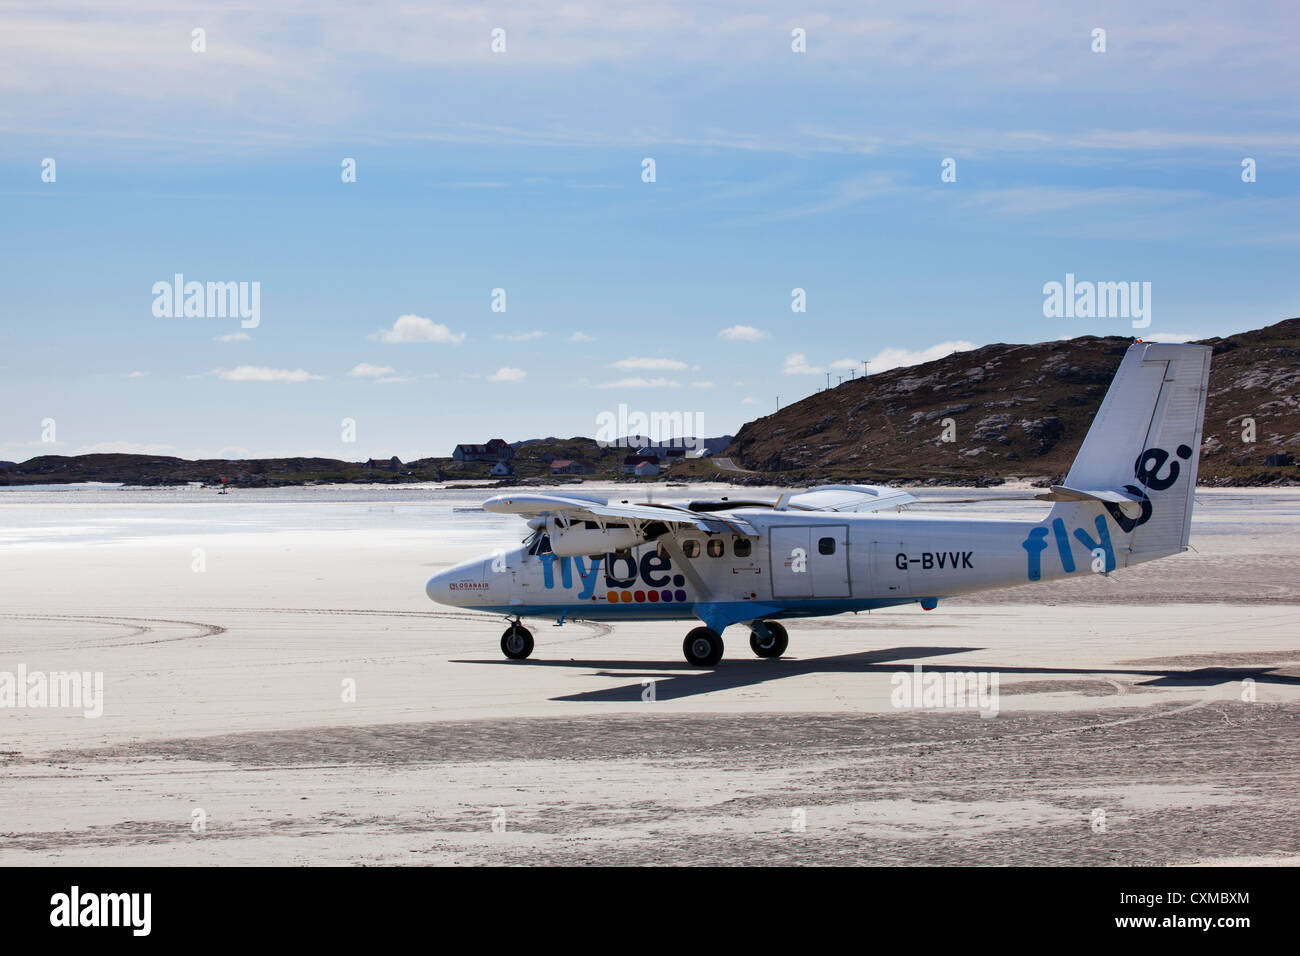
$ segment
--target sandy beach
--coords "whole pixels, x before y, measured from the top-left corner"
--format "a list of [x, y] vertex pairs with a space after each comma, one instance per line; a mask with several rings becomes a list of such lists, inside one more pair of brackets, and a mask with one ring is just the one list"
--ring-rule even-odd
[[[1198, 492], [1190, 552], [1111, 576], [990, 593], [940, 604], [789, 623], [790, 653], [779, 662], [754, 659], [737, 629], [719, 668], [699, 671], [680, 659], [685, 622], [616, 624], [529, 622], [538, 643], [533, 659], [510, 663], [497, 649], [503, 621], [430, 604], [422, 585], [436, 569], [521, 539], [522, 523], [475, 508], [490, 492], [390, 486], [235, 491], [101, 487], [0, 490], [0, 671], [102, 673], [102, 716], [59, 707], [0, 707], [0, 864], [922, 863], [1149, 864], [1300, 861], [1300, 727], [1300, 490], [1221, 489]], [[924, 671], [997, 673], [999, 712], [895, 707], [895, 675]], [[1046, 510], [1041, 502], [1004, 500], [1009, 490], [923, 490], [920, 509], [969, 508], [975, 514], [1029, 516]], [[664, 497], [725, 494], [716, 485]]]

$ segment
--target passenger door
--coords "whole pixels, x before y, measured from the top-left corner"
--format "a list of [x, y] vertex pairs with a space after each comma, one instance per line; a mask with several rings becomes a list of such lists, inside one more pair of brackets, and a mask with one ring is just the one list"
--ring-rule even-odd
[[848, 561], [848, 529], [846, 525], [824, 526], [779, 526], [772, 529], [769, 536], [774, 599], [788, 599], [848, 597], [850, 593]]

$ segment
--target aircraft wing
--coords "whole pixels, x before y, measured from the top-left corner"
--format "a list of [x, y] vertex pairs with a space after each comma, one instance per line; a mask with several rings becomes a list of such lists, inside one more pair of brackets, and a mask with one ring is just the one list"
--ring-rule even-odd
[[880, 511], [917, 501], [914, 496], [906, 492], [884, 486], [850, 485], [824, 485], [790, 496], [785, 503], [790, 509], [816, 511], [849, 512]]
[[482, 504], [483, 510], [495, 513], [510, 513], [529, 518], [563, 516], [570, 520], [597, 520], [604, 524], [607, 518], [633, 522], [662, 522], [668, 524], [689, 525], [710, 533], [732, 533], [756, 535], [757, 531], [747, 521], [728, 515], [695, 513], [682, 506], [669, 504], [615, 503], [593, 496], [534, 494], [497, 495]]

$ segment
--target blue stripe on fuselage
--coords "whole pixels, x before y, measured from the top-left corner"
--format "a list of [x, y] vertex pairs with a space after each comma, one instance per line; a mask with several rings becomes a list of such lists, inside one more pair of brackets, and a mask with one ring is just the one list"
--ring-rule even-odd
[[[614, 604], [603, 601], [526, 605], [506, 605], [467, 607], [461, 609], [511, 616], [532, 617], [557, 617], [562, 613], [568, 620], [615, 620], [638, 621], [700, 619], [696, 602], [661, 604]], [[736, 621], [760, 617], [766, 619], [823, 616], [855, 611], [867, 611], [919, 602], [920, 598], [892, 598], [888, 599], [812, 599], [795, 601], [765, 602], [752, 601], [699, 603], [700, 611], [708, 610], [711, 616], [717, 613]], [[772, 611], [773, 606], [779, 606], [780, 610]]]

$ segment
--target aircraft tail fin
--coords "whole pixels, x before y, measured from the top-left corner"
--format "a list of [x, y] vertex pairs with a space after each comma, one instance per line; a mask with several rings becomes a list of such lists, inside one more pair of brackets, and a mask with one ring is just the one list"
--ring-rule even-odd
[[1202, 433], [1211, 353], [1210, 346], [1136, 342], [1128, 349], [1062, 486], [1055, 487], [1046, 498], [1057, 501], [1052, 513], [1104, 508], [1127, 537], [1127, 551], [1133, 560], [1143, 560], [1187, 549]]

